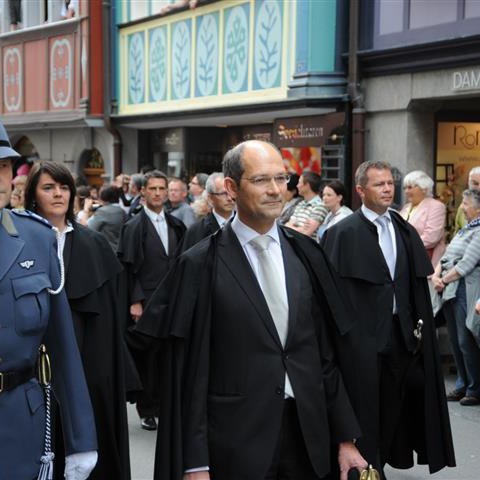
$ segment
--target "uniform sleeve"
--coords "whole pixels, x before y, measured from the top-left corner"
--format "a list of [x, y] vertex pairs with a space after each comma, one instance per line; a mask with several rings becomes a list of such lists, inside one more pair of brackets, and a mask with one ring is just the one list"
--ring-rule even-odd
[[[45, 343], [51, 360], [52, 370], [52, 386], [59, 405], [63, 428], [66, 455], [88, 451], [97, 450], [96, 432], [93, 412], [82, 365], [75, 337], [70, 309], [63, 289], [59, 295], [50, 295], [50, 315], [49, 322], [45, 337]], [[60, 282], [59, 270], [56, 249], [52, 243], [50, 251], [50, 276], [52, 280], [53, 288], [57, 288]]]

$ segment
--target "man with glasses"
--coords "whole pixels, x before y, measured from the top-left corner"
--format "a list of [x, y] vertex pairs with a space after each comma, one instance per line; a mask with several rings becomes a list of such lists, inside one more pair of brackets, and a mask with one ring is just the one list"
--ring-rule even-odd
[[204, 218], [188, 228], [185, 234], [181, 251], [185, 251], [203, 239], [214, 233], [220, 228], [222, 228], [225, 224], [233, 215], [235, 203], [226, 190], [224, 184], [224, 175], [220, 172], [214, 172], [208, 178], [206, 182], [206, 187], [208, 203], [212, 208], [212, 212]]
[[332, 275], [320, 249], [306, 237], [277, 225], [276, 221], [282, 210], [284, 193], [288, 180], [281, 155], [277, 148], [267, 142], [247, 141], [229, 150], [223, 159], [224, 185], [227, 193], [236, 203], [236, 217], [213, 235], [185, 252], [155, 293], [136, 329], [138, 333], [168, 339], [171, 350], [171, 367], [165, 389], [172, 393], [165, 405], [164, 417], [171, 420], [159, 432], [155, 468], [155, 479], [216, 480], [266, 479], [319, 480], [335, 468], [330, 455], [335, 450], [341, 472], [335, 477], [346, 480], [349, 468], [363, 468], [366, 464], [352, 441], [361, 435], [336, 364], [330, 338], [333, 330], [348, 331], [350, 319], [346, 315]]

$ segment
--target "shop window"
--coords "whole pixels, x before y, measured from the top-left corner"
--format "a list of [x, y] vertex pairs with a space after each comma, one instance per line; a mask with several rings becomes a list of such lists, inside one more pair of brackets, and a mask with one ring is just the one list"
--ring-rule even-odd
[[447, 234], [450, 239], [453, 235], [455, 226], [455, 218], [457, 210], [462, 200], [462, 193], [468, 186], [468, 174], [471, 169], [480, 165], [480, 122], [440, 121], [437, 125], [437, 132], [435, 174], [435, 195], [447, 206]]

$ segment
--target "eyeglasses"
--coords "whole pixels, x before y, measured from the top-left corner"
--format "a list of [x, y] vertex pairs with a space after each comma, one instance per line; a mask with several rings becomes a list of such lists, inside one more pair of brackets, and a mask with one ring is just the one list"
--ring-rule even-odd
[[280, 174], [272, 177], [270, 176], [256, 176], [248, 178], [240, 178], [246, 180], [253, 184], [254, 186], [259, 187], [266, 187], [270, 185], [273, 180], [277, 186], [281, 186], [286, 185], [289, 181], [291, 177], [289, 174]]
[[221, 192], [209, 192], [210, 195], [217, 196], [228, 196], [228, 192], [227, 191], [223, 191]]

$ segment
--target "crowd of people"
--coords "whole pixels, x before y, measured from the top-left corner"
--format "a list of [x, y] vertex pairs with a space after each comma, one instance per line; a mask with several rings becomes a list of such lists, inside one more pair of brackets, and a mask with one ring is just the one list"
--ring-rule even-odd
[[[355, 171], [355, 186], [363, 206], [354, 212], [347, 205], [347, 188], [337, 179], [324, 184], [320, 176], [306, 170], [299, 176], [286, 172], [280, 151], [268, 142], [246, 141], [226, 152], [220, 172], [195, 174], [188, 182], [152, 168], [131, 175], [123, 174], [100, 188], [77, 184], [67, 167], [52, 161], [35, 162], [28, 175], [11, 179], [12, 160], [17, 157], [2, 126], [0, 130], [0, 262], [2, 306], [9, 304], [0, 342], [0, 412], [16, 412], [0, 430], [0, 443], [8, 446], [0, 455], [10, 478], [35, 479], [40, 468], [56, 470], [53, 478], [130, 479], [126, 400], [136, 403], [141, 429], [157, 431], [155, 480], [349, 479], [372, 464], [383, 480], [385, 464], [402, 469], [426, 463], [432, 473], [456, 465], [446, 400], [470, 407], [480, 403], [480, 168], [472, 169], [460, 209], [464, 220], [449, 246], [445, 246], [445, 204], [433, 198], [433, 180], [423, 171], [408, 172], [403, 181], [406, 203], [398, 212], [392, 208], [395, 188], [390, 164], [383, 162], [365, 162]], [[446, 395], [436, 332], [440, 322], [446, 323], [457, 370], [456, 388]], [[47, 408], [49, 387], [38, 384], [34, 369], [41, 343], [52, 359], [52, 408]], [[22, 448], [27, 436], [32, 448]]]

